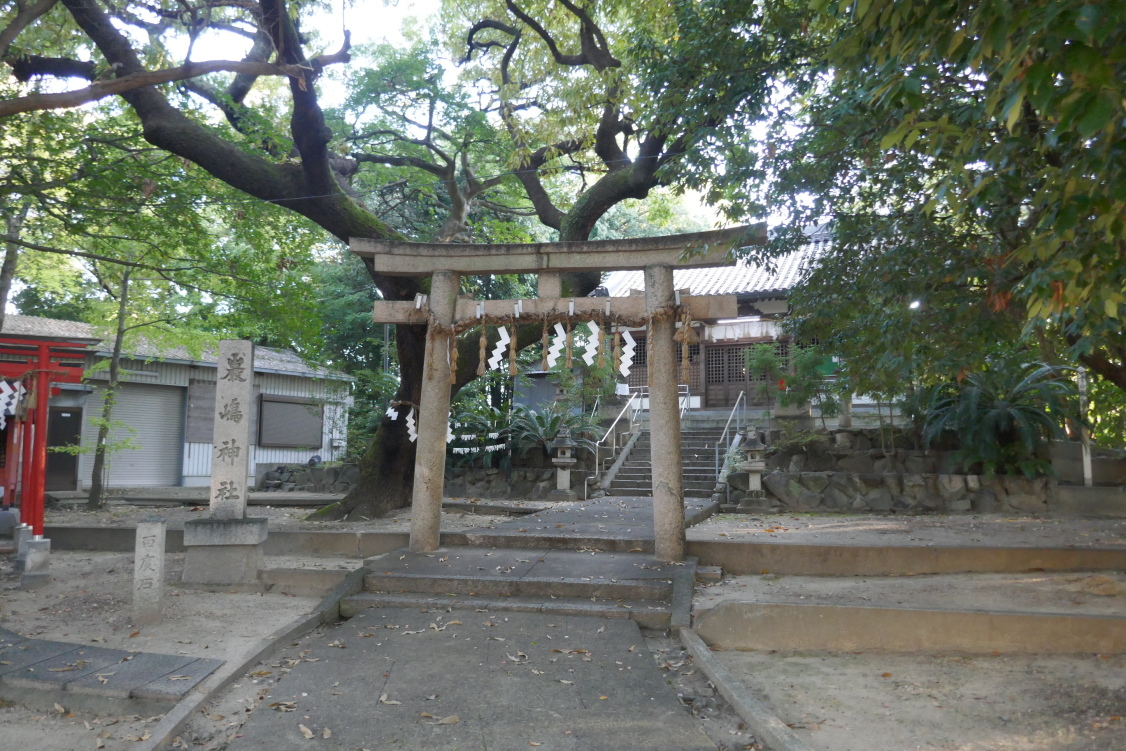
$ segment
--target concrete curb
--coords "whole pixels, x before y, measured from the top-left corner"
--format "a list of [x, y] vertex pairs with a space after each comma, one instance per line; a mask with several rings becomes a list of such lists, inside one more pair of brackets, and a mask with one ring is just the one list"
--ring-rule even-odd
[[701, 669], [747, 724], [757, 737], [773, 751], [811, 751], [810, 747], [800, 738], [765, 705], [752, 696], [745, 686], [715, 657], [705, 643], [690, 629], [682, 629], [679, 633], [680, 640]]
[[674, 633], [691, 628], [692, 604], [695, 585], [696, 558], [689, 557], [685, 566], [674, 569], [671, 602], [670, 625]]
[[171, 744], [193, 713], [202, 707], [255, 664], [283, 646], [286, 642], [302, 636], [318, 626], [338, 620], [340, 600], [361, 590], [367, 569], [362, 567], [352, 572], [324, 598], [312, 612], [299, 618], [262, 639], [237, 663], [229, 662], [169, 711], [151, 732], [151, 738], [133, 747], [137, 751], [161, 751]]

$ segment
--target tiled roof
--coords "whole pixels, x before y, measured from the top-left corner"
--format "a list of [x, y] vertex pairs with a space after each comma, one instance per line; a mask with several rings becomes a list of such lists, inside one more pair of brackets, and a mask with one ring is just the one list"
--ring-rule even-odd
[[[93, 347], [100, 355], [107, 355], [111, 352], [105, 348], [105, 338], [93, 325], [86, 323], [12, 314], [6, 314], [2, 333], [20, 335], [65, 338], [100, 342], [102, 346]], [[308, 364], [297, 354], [291, 351], [260, 346], [255, 346], [255, 369], [261, 371], [275, 371], [300, 375], [314, 375], [327, 378], [344, 379], [349, 378], [343, 374]], [[199, 364], [212, 365], [217, 363], [216, 351], [204, 351], [199, 357], [195, 357], [184, 347], [160, 347], [147, 339], [134, 339], [126, 355], [131, 358], [145, 360], [181, 361]]]
[[75, 340], [99, 340], [102, 338], [95, 334], [91, 325], [86, 323], [64, 320], [59, 320], [41, 317], [6, 314], [1, 334]]
[[[674, 269], [674, 289], [689, 289], [692, 295], [714, 295], [729, 294], [762, 296], [772, 294], [784, 295], [804, 278], [808, 263], [820, 254], [822, 245], [819, 240], [804, 246], [799, 250], [773, 260], [771, 269], [745, 262], [733, 267]], [[611, 297], [629, 296], [631, 290], [644, 290], [643, 271], [619, 271], [610, 273], [603, 283]]]

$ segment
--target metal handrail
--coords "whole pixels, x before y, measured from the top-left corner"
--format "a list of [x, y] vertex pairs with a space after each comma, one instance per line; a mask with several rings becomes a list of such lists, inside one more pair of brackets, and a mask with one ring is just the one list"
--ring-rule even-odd
[[617, 454], [619, 432], [614, 429], [621, 419], [628, 414], [629, 429], [625, 432], [628, 436], [633, 434], [635, 425], [639, 425], [640, 421], [636, 419], [641, 410], [642, 398], [642, 389], [630, 394], [629, 398], [602, 438], [595, 443], [594, 451], [595, 459], [595, 477], [600, 477], [603, 469], [603, 459], [601, 449], [609, 438], [613, 456]]
[[[728, 439], [728, 433], [730, 429], [732, 420], [736, 419], [736, 434], [740, 431], [745, 420], [746, 402], [746, 396], [745, 391], [741, 391], [732, 409], [722, 434], [715, 446], [715, 463], [716, 481], [719, 482], [721, 469], [719, 453], [720, 445], [724, 445], [724, 456], [730, 447], [730, 439]], [[738, 411], [741, 404], [743, 408], [742, 411]]]
[[691, 401], [691, 396], [690, 387], [685, 384], [678, 384], [678, 393], [680, 396], [680, 409], [679, 414], [681, 419], [690, 407]]

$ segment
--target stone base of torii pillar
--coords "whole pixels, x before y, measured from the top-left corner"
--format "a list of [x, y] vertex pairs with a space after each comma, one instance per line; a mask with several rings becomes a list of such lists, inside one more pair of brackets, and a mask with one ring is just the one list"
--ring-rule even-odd
[[[350, 249], [366, 259], [369, 270], [375, 275], [432, 277], [428, 308], [419, 301], [375, 302], [375, 323], [429, 325], [420, 399], [411, 522], [410, 549], [417, 552], [433, 552], [440, 544], [440, 516], [444, 478], [448, 413], [451, 394], [449, 345], [459, 324], [470, 326], [481, 313], [492, 320], [513, 316], [513, 301], [457, 300], [461, 275], [539, 273], [540, 297], [517, 307], [524, 315], [518, 324], [567, 315], [574, 321], [641, 318], [649, 321], [650, 418], [652, 441], [655, 553], [660, 560], [681, 561], [686, 553], [675, 332], [677, 314], [684, 311], [693, 321], [736, 317], [738, 305], [735, 296], [687, 297], [677, 301], [673, 291], [673, 268], [733, 266], [733, 247], [766, 242], [765, 224], [696, 234], [612, 241], [495, 245], [454, 245], [388, 242], [353, 237]], [[644, 269], [646, 287], [643, 309], [636, 298], [562, 298], [561, 274], [567, 272], [613, 271]]]

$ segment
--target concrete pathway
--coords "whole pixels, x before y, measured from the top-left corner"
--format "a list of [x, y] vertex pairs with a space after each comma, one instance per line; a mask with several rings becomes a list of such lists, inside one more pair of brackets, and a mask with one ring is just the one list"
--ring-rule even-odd
[[657, 668], [634, 621], [528, 613], [498, 613], [454, 609], [382, 608], [369, 610], [307, 639], [280, 657], [301, 660], [259, 705], [229, 747], [230, 751], [273, 751], [280, 748], [355, 749], [414, 749], [430, 751], [583, 750], [714, 751], [714, 747]]

